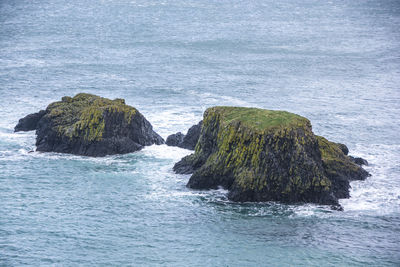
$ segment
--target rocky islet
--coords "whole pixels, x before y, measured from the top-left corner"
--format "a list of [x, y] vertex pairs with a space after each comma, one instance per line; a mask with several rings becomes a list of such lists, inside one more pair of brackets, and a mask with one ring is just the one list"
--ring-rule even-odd
[[157, 144], [163, 144], [164, 140], [157, 133], [153, 131], [152, 126], [138, 110], [133, 107], [126, 105], [124, 99], [118, 99], [112, 100], [94, 95], [90, 94], [80, 93], [73, 97], [63, 97], [61, 101], [51, 103], [46, 109], [22, 118], [16, 126], [14, 131], [19, 131], [36, 130], [37, 137], [36, 142], [37, 151], [69, 153], [73, 154], [89, 156], [102, 156], [116, 154], [122, 154], [137, 151], [148, 145]]
[[[368, 164], [364, 159], [349, 156], [347, 146], [329, 141], [323, 137], [314, 134], [309, 120], [293, 113], [252, 108], [232, 107], [214, 107], [206, 110], [203, 120], [189, 129], [186, 135], [179, 133], [168, 136], [166, 144], [196, 151], [175, 164], [174, 171], [181, 174], [191, 174], [187, 187], [195, 189], [212, 189], [223, 187], [229, 190], [228, 198], [233, 201], [280, 201], [286, 203], [308, 202], [334, 205], [338, 205], [338, 199], [349, 197], [350, 180], [364, 180], [369, 174], [360, 166]], [[153, 130], [151, 125], [137, 109], [126, 104], [123, 99], [112, 100], [89, 94], [82, 93], [72, 97], [63, 97], [61, 101], [52, 103], [45, 109], [22, 118], [16, 126], [14, 131], [25, 131], [36, 130], [37, 138], [36, 143], [37, 151], [68, 153], [89, 156], [101, 156], [134, 152], [148, 145], [165, 143], [163, 139]]]
[[203, 120], [203, 126], [194, 153], [185, 157], [173, 167], [176, 173], [192, 174], [187, 186], [194, 189], [215, 189], [221, 186], [229, 190], [228, 198], [233, 201], [280, 201], [286, 203], [310, 202], [323, 204], [338, 205], [338, 199], [349, 197], [350, 180], [364, 180], [369, 174], [358, 163], [364, 163], [347, 155], [348, 149], [345, 145], [331, 142], [324, 138], [313, 134], [310, 120], [295, 114], [283, 111], [275, 111], [252, 108], [226, 107], [214, 107], [206, 110]]

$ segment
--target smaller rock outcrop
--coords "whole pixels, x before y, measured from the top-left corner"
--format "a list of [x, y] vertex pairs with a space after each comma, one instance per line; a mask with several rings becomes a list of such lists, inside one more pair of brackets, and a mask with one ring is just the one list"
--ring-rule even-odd
[[175, 134], [173, 134], [167, 137], [166, 141], [166, 145], [171, 146], [180, 146], [182, 143], [184, 139], [185, 135], [183, 133], [179, 132]]
[[31, 114], [20, 120], [14, 131], [23, 131], [36, 130], [37, 137], [36, 141], [37, 151], [68, 153], [89, 156], [102, 156], [114, 154], [121, 154], [133, 152], [139, 150], [145, 146], [155, 144], [163, 144], [164, 140], [156, 133], [153, 130], [151, 125], [138, 110], [133, 107], [126, 105], [124, 99], [118, 99], [112, 100], [94, 95], [90, 94], [80, 93], [73, 97], [63, 97], [61, 101], [52, 103], [43, 111], [37, 113]]
[[22, 131], [31, 131], [36, 129], [39, 121], [46, 113], [46, 111], [44, 110], [40, 110], [39, 112], [31, 114], [28, 115], [23, 118], [20, 119], [18, 123], [15, 127], [14, 130], [15, 132]]
[[169, 146], [175, 146], [191, 150], [194, 150], [200, 135], [202, 125], [202, 121], [199, 122], [199, 123], [190, 127], [186, 135], [185, 135], [180, 132], [171, 135], [167, 137], [166, 144]]

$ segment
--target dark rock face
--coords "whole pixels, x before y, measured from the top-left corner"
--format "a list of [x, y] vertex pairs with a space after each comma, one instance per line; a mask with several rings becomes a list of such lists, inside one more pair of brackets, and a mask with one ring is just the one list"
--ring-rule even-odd
[[355, 157], [349, 156], [352, 161], [358, 165], [362, 166], [363, 165], [368, 166], [368, 161], [364, 159], [359, 157]]
[[24, 131], [30, 131], [35, 130], [40, 119], [45, 115], [46, 111], [44, 110], [40, 110], [40, 111], [36, 113], [30, 114], [19, 120], [18, 124], [15, 126], [14, 130], [15, 132]]
[[139, 150], [145, 146], [155, 144], [163, 144], [164, 140], [156, 133], [152, 129], [151, 125], [138, 110], [125, 104], [124, 100], [120, 99], [112, 100], [89, 94], [79, 94], [74, 97], [63, 97], [62, 101], [56, 102], [49, 105], [40, 118], [35, 127], [37, 136], [36, 143], [37, 151], [69, 153], [73, 154], [89, 156], [102, 156], [114, 154], [120, 154], [133, 152]]
[[190, 127], [186, 135], [184, 135], [180, 132], [170, 135], [167, 139], [166, 144], [170, 146], [176, 146], [187, 149], [192, 150], [194, 150], [200, 135], [202, 125], [202, 121], [201, 121], [196, 125], [192, 125], [194, 126]]
[[336, 143], [340, 150], [346, 155], [348, 155], [349, 151], [348, 147], [345, 145], [340, 143]]
[[195, 153], [185, 157], [173, 167], [176, 173], [193, 173], [187, 186], [196, 189], [214, 189], [221, 186], [229, 190], [228, 199], [235, 201], [279, 201], [287, 203], [308, 202], [333, 205], [338, 205], [338, 198], [349, 197], [349, 181], [367, 178], [368, 173], [350, 159], [345, 153], [344, 145], [339, 145], [313, 134], [310, 122], [306, 119], [300, 116], [286, 112], [246, 108], [224, 107], [209, 108], [205, 113], [200, 136], [196, 148]]
[[168, 136], [166, 140], [166, 144], [169, 146], [178, 146], [183, 142], [185, 135], [180, 132], [177, 133], [169, 136]]
[[336, 143], [331, 142], [324, 138], [316, 135], [319, 145], [319, 149], [321, 153], [323, 166], [325, 171], [326, 176], [329, 178], [332, 183], [333, 192], [337, 198], [349, 198], [350, 181], [357, 180], [363, 180], [370, 175], [359, 165], [354, 163], [351, 156], [348, 156], [344, 154], [341, 146]]

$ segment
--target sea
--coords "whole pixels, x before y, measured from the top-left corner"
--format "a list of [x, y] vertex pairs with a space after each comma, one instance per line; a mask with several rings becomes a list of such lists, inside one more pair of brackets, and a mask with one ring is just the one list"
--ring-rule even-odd
[[[0, 0], [0, 266], [400, 266], [400, 0], [79, 0]], [[94, 158], [65, 154], [35, 152], [35, 132], [14, 132], [13, 128], [21, 117], [45, 108], [50, 103], [81, 92], [91, 93], [110, 98], [123, 98], [143, 114], [163, 138], [180, 131], [185, 133], [190, 126], [199, 122], [207, 108], [218, 105], [241, 106], [289, 111], [307, 117], [312, 123], [314, 133], [347, 145], [351, 155], [364, 158], [370, 163], [365, 169], [372, 175], [364, 181], [351, 182], [351, 197], [340, 201], [344, 211], [334, 211], [328, 206], [309, 204], [286, 205], [274, 202], [260, 203], [235, 203], [228, 200], [226, 190], [197, 191], [186, 188], [189, 176], [175, 174], [172, 170], [173, 164], [192, 151], [164, 145], [153, 145], [135, 153]]]

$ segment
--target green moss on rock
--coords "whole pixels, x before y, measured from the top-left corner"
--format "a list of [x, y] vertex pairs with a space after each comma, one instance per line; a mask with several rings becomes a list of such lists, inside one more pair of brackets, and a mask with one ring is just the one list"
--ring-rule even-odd
[[346, 155], [348, 151], [347, 147], [345, 145], [328, 141], [326, 138], [320, 136], [316, 136], [317, 140], [318, 140], [319, 148], [323, 165], [326, 175], [333, 184], [333, 193], [339, 198], [346, 198], [350, 197], [348, 188], [350, 188], [349, 181], [356, 180], [363, 180], [370, 174], [359, 165], [354, 162], [350, 157]]
[[254, 108], [236, 107], [222, 106], [214, 107], [207, 110], [206, 117], [211, 116], [220, 116], [221, 122], [225, 125], [231, 124], [236, 122], [240, 122], [244, 126], [248, 127], [254, 130], [263, 132], [286, 128], [307, 127], [311, 126], [309, 120], [299, 115], [284, 111], [266, 110], [264, 109]]
[[155, 144], [161, 144], [165, 142], [158, 134], [154, 132], [151, 125], [138, 110], [133, 107], [126, 105], [124, 99], [118, 99], [112, 100], [94, 95], [84, 93], [80, 93], [73, 97], [66, 96], [60, 101], [52, 103], [43, 111], [29, 115], [21, 119], [15, 130], [36, 129], [37, 134], [36, 145], [38, 151], [50, 151], [91, 156], [103, 156], [113, 154], [120, 154], [133, 152], [139, 150], [144, 146]]
[[[312, 202], [328, 204], [337, 204], [337, 199], [334, 195], [336, 188], [335, 181], [331, 180], [330, 168], [335, 169], [334, 162], [339, 162], [340, 167], [353, 169], [354, 165], [342, 151], [339, 145], [313, 135], [311, 124], [308, 119], [289, 112], [237, 107], [214, 107], [206, 110], [200, 137], [195, 149], [195, 153], [185, 158], [174, 167], [177, 172], [191, 170], [195, 171], [188, 182], [188, 187], [200, 189], [215, 188], [222, 186], [230, 190], [228, 197], [235, 201], [263, 201], [276, 200], [286, 202]], [[324, 167], [329, 165], [328, 172]]]
[[54, 129], [57, 131], [60, 136], [68, 136], [69, 138], [82, 137], [88, 141], [98, 141], [102, 139], [105, 128], [105, 124], [104, 117], [105, 113], [123, 113], [127, 123], [129, 123], [138, 110], [130, 106], [126, 105], [124, 99], [118, 99], [112, 100], [94, 95], [84, 93], [80, 93], [73, 97], [63, 97], [61, 101], [50, 104], [47, 108], [48, 115], [53, 122]]

